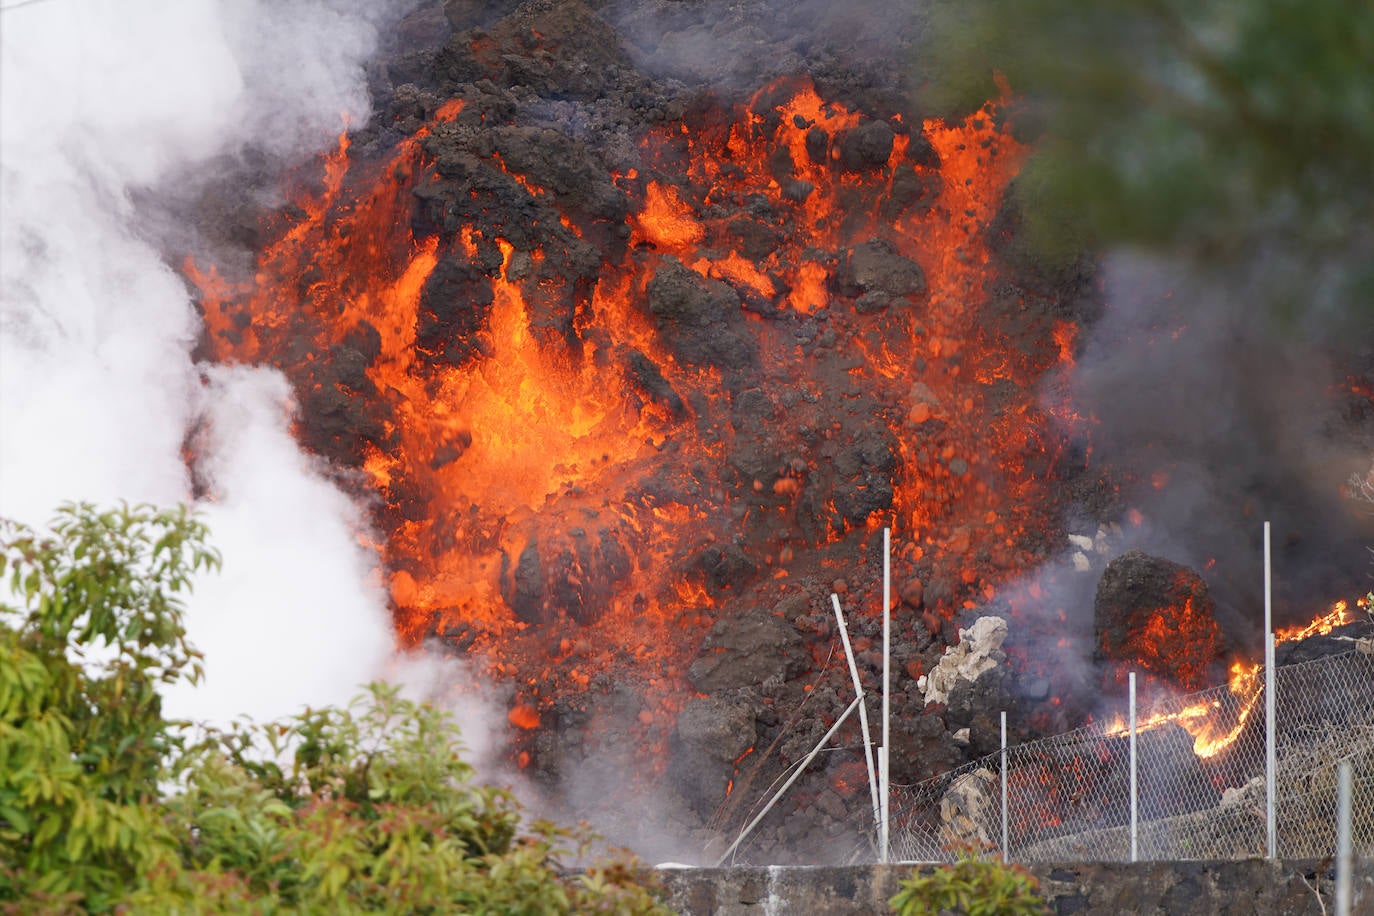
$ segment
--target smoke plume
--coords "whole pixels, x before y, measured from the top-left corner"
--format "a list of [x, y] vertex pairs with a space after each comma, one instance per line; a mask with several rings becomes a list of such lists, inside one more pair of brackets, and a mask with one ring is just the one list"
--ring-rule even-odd
[[0, 108], [0, 320], [0, 513], [40, 526], [63, 501], [190, 502], [193, 489], [182, 444], [191, 441], [209, 497], [198, 504], [225, 559], [222, 575], [201, 580], [189, 610], [190, 637], [207, 654], [207, 683], [172, 697], [174, 713], [222, 720], [237, 714], [270, 717], [352, 696], [360, 683], [380, 674], [392, 643], [374, 559], [359, 543], [364, 525], [359, 513], [290, 437], [291, 401], [288, 385], [276, 372], [245, 368], [202, 370], [191, 359], [200, 323], [182, 282], [161, 257], [154, 240], [188, 228], [149, 225], [135, 198], [190, 193], [189, 180], [208, 159], [254, 149], [272, 156], [300, 158], [322, 147], [348, 122], [366, 122], [369, 101], [362, 67], [392, 6], [359, 0], [74, 2], [47, 0], [4, 10]]
[[1224, 628], [1238, 645], [1257, 650], [1262, 630], [1262, 525], [1272, 521], [1276, 618], [1281, 623], [1307, 619], [1335, 599], [1354, 597], [1369, 589], [1367, 545], [1371, 535], [1368, 515], [1342, 494], [1342, 485], [1352, 473], [1368, 471], [1369, 453], [1359, 438], [1369, 434], [1356, 409], [1368, 399], [1348, 373], [1353, 360], [1319, 330], [1286, 324], [1275, 316], [1265, 289], [1236, 270], [1212, 276], [1180, 263], [1119, 252], [1104, 263], [1106, 309], [1091, 333], [1072, 381], [1078, 410], [1094, 419], [1090, 433], [1095, 459], [1127, 471], [1121, 499], [1139, 512], [1135, 526], [1123, 519], [1130, 545], [1195, 567], [1209, 580]]

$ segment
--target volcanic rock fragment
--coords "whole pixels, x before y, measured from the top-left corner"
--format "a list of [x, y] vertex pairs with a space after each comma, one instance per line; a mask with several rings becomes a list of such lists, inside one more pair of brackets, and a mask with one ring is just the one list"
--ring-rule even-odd
[[828, 163], [829, 144], [830, 140], [829, 135], [822, 127], [812, 127], [805, 136], [804, 142], [808, 157], [814, 164], [822, 165]]
[[714, 545], [703, 548], [697, 562], [716, 588], [725, 589], [745, 583], [754, 573], [756, 566], [748, 557], [738, 543], [728, 543], [722, 546]]
[[416, 347], [425, 354], [454, 366], [463, 365], [480, 353], [481, 347], [477, 333], [485, 322], [493, 301], [493, 293], [490, 280], [465, 259], [447, 257], [440, 260], [426, 281], [422, 289], [416, 326]]
[[1094, 603], [1095, 658], [1116, 663], [1115, 679], [1124, 683], [1124, 671], [1129, 666], [1166, 679], [1188, 690], [1202, 689], [1211, 680], [1212, 668], [1223, 656], [1226, 645], [1214, 616], [1215, 605], [1201, 576], [1186, 566], [1133, 549], [1110, 561], [1099, 582]]
[[887, 163], [894, 145], [894, 134], [890, 126], [884, 121], [873, 120], [862, 124], [844, 134], [840, 142], [841, 161], [846, 170], [857, 172], [881, 167]]
[[742, 370], [754, 362], [754, 350], [742, 325], [739, 297], [728, 285], [718, 281], [708, 281], [673, 257], [667, 255], [646, 288], [648, 309], [664, 324], [664, 340], [677, 356], [688, 363], [712, 365], [728, 370]]
[[946, 846], [955, 847], [972, 845], [977, 848], [990, 848], [999, 844], [1000, 805], [996, 775], [988, 769], [979, 769], [956, 778], [940, 801], [941, 833]]
[[681, 398], [664, 377], [657, 366], [646, 356], [638, 351], [631, 351], [628, 356], [628, 374], [646, 394], [669, 409], [674, 417], [681, 417], [685, 412], [685, 405]]
[[971, 686], [983, 675], [1000, 667], [1007, 659], [1001, 648], [1008, 635], [1008, 621], [997, 617], [985, 616], [977, 619], [971, 628], [959, 630], [959, 643], [948, 648], [937, 666], [924, 680], [922, 687], [926, 706], [935, 703], [950, 703], [952, 694], [958, 689]]
[[897, 253], [889, 241], [874, 239], [855, 246], [848, 254], [836, 277], [837, 290], [841, 295], [856, 297], [868, 292], [875, 291], [898, 297], [924, 293], [927, 284], [924, 273], [917, 263]]
[[791, 624], [766, 609], [755, 609], [737, 618], [720, 620], [714, 625], [704, 641], [702, 653], [689, 667], [688, 678], [699, 691], [707, 693], [761, 684], [770, 678], [789, 679], [804, 670], [806, 662], [802, 652], [802, 638]]
[[669, 776], [698, 813], [707, 814], [725, 798], [736, 760], [752, 746], [756, 739], [755, 713], [746, 705], [721, 698], [708, 697], [690, 700], [679, 715], [672, 739], [673, 753]]

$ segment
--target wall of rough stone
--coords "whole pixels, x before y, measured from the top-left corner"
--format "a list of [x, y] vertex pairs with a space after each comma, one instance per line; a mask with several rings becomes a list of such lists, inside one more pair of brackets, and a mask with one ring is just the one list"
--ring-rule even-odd
[[[1095, 863], [1031, 867], [1053, 914], [1133, 914], [1140, 916], [1240, 916], [1247, 913], [1280, 916], [1334, 913], [1334, 873], [1329, 862], [1269, 862], [1261, 860], [1213, 862]], [[685, 916], [853, 916], [888, 913], [887, 900], [897, 892], [899, 881], [918, 866], [874, 866], [866, 867], [762, 867], [672, 870], [663, 872], [670, 907]], [[1374, 860], [1356, 864], [1353, 913], [1374, 913]]]

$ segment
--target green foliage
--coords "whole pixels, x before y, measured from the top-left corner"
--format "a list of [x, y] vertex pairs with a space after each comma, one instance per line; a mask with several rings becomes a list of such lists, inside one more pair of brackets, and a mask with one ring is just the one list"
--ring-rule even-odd
[[[137, 911], [175, 913], [202, 906], [208, 891], [221, 896], [220, 912], [251, 902], [264, 912], [549, 913], [600, 912], [633, 914], [662, 912], [644, 885], [644, 876], [624, 862], [610, 861], [577, 875], [561, 866], [564, 858], [587, 851], [590, 839], [537, 821], [520, 837], [521, 811], [508, 792], [472, 783], [473, 769], [460, 758], [457, 729], [443, 712], [401, 698], [395, 688], [377, 684], [347, 709], [310, 710], [283, 722], [265, 725], [241, 724], [226, 733], [211, 733], [179, 759], [174, 775], [182, 790], [165, 804], [185, 869], [159, 874], [130, 899]], [[574, 850], [564, 844], [583, 839]]]
[[1374, 147], [1374, 5], [1353, 0], [1252, 0], [1209, 4], [1175, 0], [937, 0], [921, 60], [928, 104], [944, 112], [970, 110], [995, 93], [994, 74], [1001, 74], [1020, 97], [1015, 119], [1037, 139], [1037, 152], [1016, 184], [1029, 230], [1048, 254], [1065, 257], [1086, 243], [1140, 245], [1201, 258], [1210, 265], [1230, 261], [1291, 273], [1311, 303], [1319, 286], [1337, 303], [1356, 295], [1370, 280], [1374, 175], [1368, 167], [1368, 150]]
[[1018, 866], [982, 859], [974, 851], [964, 851], [954, 864], [935, 868], [927, 874], [917, 872], [901, 882], [900, 891], [889, 902], [896, 916], [934, 916], [947, 911], [970, 916], [1037, 916], [1047, 912], [1044, 900], [1038, 896], [1038, 884], [1034, 877]]
[[184, 638], [181, 600], [195, 571], [218, 566], [218, 556], [204, 546], [205, 528], [186, 512], [135, 507], [100, 513], [87, 505], [63, 508], [48, 537], [11, 522], [1, 522], [0, 575], [7, 576], [16, 604], [0, 605], [0, 913], [529, 913], [662, 914], [645, 874], [626, 858], [611, 858], [575, 872], [568, 865], [589, 860], [593, 837], [540, 822], [523, 826], [520, 808], [506, 791], [475, 784], [452, 721], [439, 710], [403, 699], [394, 688], [376, 684], [349, 708], [312, 710], [275, 724], [242, 723], [195, 738], [162, 715], [158, 685], [199, 676], [198, 656]]
[[8, 585], [11, 600], [0, 604], [0, 864], [0, 901], [27, 901], [39, 910], [61, 909], [64, 901], [83, 901], [92, 911], [104, 911], [142, 872], [174, 861], [175, 844], [156, 807], [142, 803], [156, 796], [164, 759], [178, 748], [178, 739], [162, 714], [158, 685], [199, 676], [198, 658], [184, 638], [182, 600], [196, 571], [218, 566], [218, 555], [203, 546], [204, 527], [184, 510], [162, 511], [126, 506], [102, 513], [87, 505], [64, 506], [46, 537], [10, 521], [0, 520], [0, 581]]

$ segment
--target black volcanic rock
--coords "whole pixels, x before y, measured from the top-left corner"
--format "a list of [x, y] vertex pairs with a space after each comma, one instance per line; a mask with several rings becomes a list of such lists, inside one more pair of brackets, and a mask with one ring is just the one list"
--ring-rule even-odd
[[926, 279], [919, 265], [897, 253], [889, 243], [883, 240], [875, 239], [856, 246], [851, 250], [836, 277], [836, 284], [841, 295], [856, 297], [875, 290], [893, 296], [918, 295], [926, 290]]
[[754, 609], [737, 618], [722, 619], [715, 624], [704, 641], [702, 652], [689, 668], [688, 677], [695, 688], [705, 693], [758, 685], [771, 678], [788, 679], [805, 669], [807, 660], [802, 649], [802, 638], [791, 624], [766, 609]]
[[839, 144], [842, 164], [849, 171], [863, 171], [878, 168], [886, 164], [894, 146], [894, 134], [887, 122], [874, 120], [866, 122], [844, 134]]
[[416, 347], [431, 357], [455, 365], [462, 365], [480, 352], [481, 342], [476, 333], [483, 325], [494, 299], [490, 279], [465, 259], [446, 257], [439, 261], [422, 288], [416, 331]]
[[712, 365], [728, 370], [743, 371], [755, 360], [754, 348], [742, 326], [739, 295], [724, 282], [708, 280], [684, 266], [674, 257], [666, 256], [646, 289], [648, 310], [663, 323], [665, 342], [678, 357], [689, 363]]
[[1224, 643], [1214, 617], [1215, 605], [1202, 578], [1189, 567], [1133, 549], [1112, 560], [1101, 575], [1094, 602], [1094, 650], [1096, 659], [1123, 663], [1166, 678], [1183, 687], [1195, 690], [1207, 685], [1209, 670], [1224, 654]]

